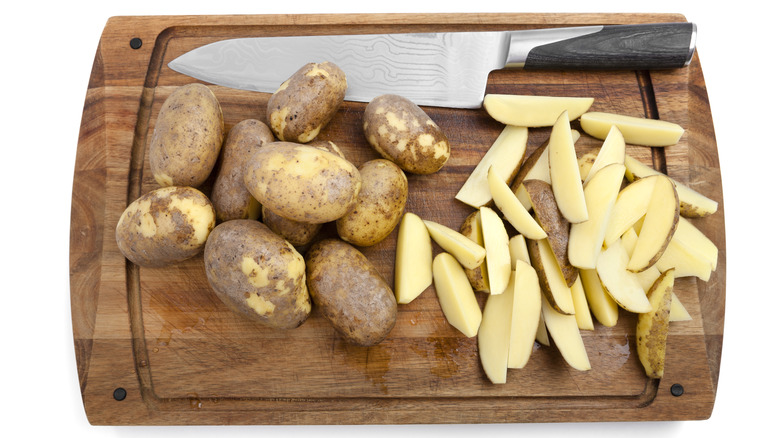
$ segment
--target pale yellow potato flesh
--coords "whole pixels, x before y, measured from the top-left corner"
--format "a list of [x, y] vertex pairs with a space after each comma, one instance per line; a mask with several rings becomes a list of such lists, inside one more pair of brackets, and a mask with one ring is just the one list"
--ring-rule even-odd
[[616, 325], [619, 314], [617, 304], [604, 288], [598, 275], [595, 269], [580, 270], [580, 277], [589, 307], [593, 315], [599, 323], [606, 327], [612, 327]]
[[472, 288], [466, 275], [458, 261], [451, 255], [445, 252], [441, 252], [433, 259], [433, 280], [440, 305], [447, 321], [455, 328], [468, 337], [476, 336], [482, 320], [482, 313]]
[[558, 207], [562, 215], [572, 224], [582, 222], [588, 219], [588, 213], [582, 183], [579, 174], [579, 166], [573, 141], [570, 134], [571, 130], [567, 112], [564, 111], [557, 120], [551, 131], [549, 148], [550, 181]]
[[584, 186], [584, 193], [586, 202], [588, 219], [582, 222], [571, 224], [568, 245], [568, 256], [570, 264], [581, 269], [594, 269], [604, 241], [610, 217], [621, 187], [625, 171], [625, 165], [617, 163], [613, 163], [599, 170]]
[[570, 288], [567, 283], [549, 244], [547, 240], [534, 241], [538, 244], [541, 269], [537, 268], [537, 272], [540, 277], [545, 276], [541, 280], [546, 281], [549, 295], [548, 299], [558, 312], [570, 315], [574, 315], [575, 311]]
[[655, 175], [637, 180], [629, 184], [619, 192], [617, 199], [610, 215], [604, 239], [604, 244], [608, 246], [618, 240], [621, 236], [647, 213], [647, 210], [656, 182], [663, 176]]
[[674, 184], [668, 177], [663, 176], [659, 178], [654, 187], [640, 233], [626, 269], [632, 272], [640, 272], [655, 264], [662, 255], [675, 232], [679, 222], [679, 201]]
[[536, 335], [536, 341], [545, 346], [550, 346], [550, 341], [546, 325], [544, 321], [543, 314], [541, 314], [539, 319], [539, 323]]
[[581, 180], [585, 180], [590, 172], [590, 171], [593, 166], [598, 155], [597, 151], [588, 151], [578, 158], [578, 162]]
[[557, 348], [567, 363], [574, 368], [581, 371], [586, 371], [591, 369], [591, 367], [586, 348], [582, 339], [575, 315], [566, 315], [556, 311], [550, 304], [545, 297], [542, 297], [542, 311], [547, 329]]
[[526, 150], [528, 137], [528, 128], [507, 125], [502, 131], [474, 169], [454, 198], [475, 208], [488, 204], [492, 199], [487, 179], [487, 172], [492, 167], [498, 176], [507, 183], [513, 179], [519, 169]]
[[656, 263], [657, 269], [662, 270], [675, 268], [675, 276], [679, 277], [694, 276], [704, 281], [709, 281], [711, 275], [714, 270], [708, 261], [696, 251], [681, 243], [678, 239], [672, 238], [664, 253]]
[[511, 305], [511, 318], [507, 367], [512, 368], [523, 368], [527, 363], [532, 353], [541, 317], [541, 305], [542, 295], [536, 272], [528, 262], [518, 260], [514, 266], [514, 281], [510, 281], [510, 285], [513, 289], [513, 301]]
[[413, 213], [407, 211], [400, 222], [397, 240], [394, 277], [394, 284], [396, 299], [399, 304], [408, 304], [416, 298], [432, 284], [432, 244], [428, 229], [420, 217]]
[[629, 256], [621, 242], [617, 241], [602, 251], [597, 262], [596, 271], [604, 288], [620, 307], [634, 313], [645, 313], [651, 310], [650, 304], [643, 288], [636, 275], [626, 269], [629, 260]]
[[672, 292], [672, 301], [671, 303], [669, 321], [672, 322], [676, 322], [687, 321], [692, 320], [692, 317], [674, 292]]
[[[528, 180], [537, 179], [550, 184], [549, 161], [549, 141], [539, 147], [544, 148], [536, 161], [531, 164], [529, 169], [524, 172], [522, 167], [517, 179], [511, 186], [516, 196], [528, 211], [532, 208], [531, 202], [526, 190], [522, 182]], [[571, 130], [572, 140], [575, 144], [581, 135], [576, 129]]]
[[488, 279], [491, 294], [501, 294], [506, 290], [512, 270], [511, 259], [509, 248], [509, 238], [507, 232], [501, 219], [495, 211], [488, 207], [480, 207], [480, 219], [482, 226], [482, 234], [486, 255], [485, 260], [487, 265]]
[[[481, 222], [478, 209], [467, 216], [459, 231], [465, 236], [479, 245], [484, 247]], [[477, 268], [471, 269], [467, 269], [466, 273], [472, 286], [475, 291], [486, 292], [490, 292], [488, 275], [486, 262], [484, 260]]]
[[575, 315], [578, 326], [581, 330], [594, 330], [593, 320], [591, 314], [585, 294], [583, 284], [581, 278], [577, 277], [576, 282], [571, 286], [572, 297], [575, 308]]
[[[675, 184], [681, 204], [680, 211], [681, 216], [690, 218], [705, 217], [717, 211], [718, 207], [718, 202], [707, 197], [674, 179]], [[637, 179], [653, 175], [660, 175], [661, 173], [632, 157], [627, 155], [625, 159], [625, 164], [627, 168], [626, 176], [629, 181], [633, 181]]]
[[702, 260], [706, 261], [714, 271], [717, 267], [718, 259], [718, 248], [707, 236], [690, 221], [682, 217], [679, 222], [678, 227], [672, 239], [676, 239], [679, 243], [700, 256]]
[[487, 298], [477, 336], [478, 350], [482, 366], [489, 380], [494, 384], [501, 384], [506, 383], [508, 360], [510, 345], [510, 329], [511, 325], [515, 290], [513, 273], [507, 288], [503, 293], [491, 295]]
[[475, 269], [485, 260], [486, 252], [484, 248], [467, 237], [448, 227], [432, 221], [427, 220], [423, 220], [431, 238], [444, 250], [457, 259], [457, 261], [467, 269]]
[[685, 131], [680, 125], [666, 121], [602, 112], [586, 112], [580, 118], [580, 126], [587, 134], [604, 141], [613, 125], [617, 126], [623, 135], [626, 143], [635, 145], [652, 146], [668, 146], [677, 144]]
[[512, 266], [515, 267], [518, 260], [525, 262], [530, 264], [530, 256], [528, 252], [527, 244], [525, 239], [522, 235], [518, 234], [519, 235], [512, 236], [509, 240], [510, 257]]
[[637, 354], [648, 377], [658, 379], [663, 378], [667, 338], [668, 334], [672, 291], [674, 283], [674, 273], [666, 270], [651, 288], [649, 294], [651, 306], [651, 311], [638, 315], [636, 331]]
[[509, 125], [532, 127], [541, 127], [552, 126], [558, 117], [565, 109], [568, 113], [571, 122], [590, 109], [593, 103], [594, 98], [582, 97], [534, 96], [526, 95], [487, 94], [483, 101], [483, 106], [489, 115], [499, 122]]
[[487, 177], [489, 185], [490, 193], [496, 207], [501, 211], [508, 222], [521, 234], [530, 239], [539, 240], [547, 237], [547, 234], [528, 211], [523, 206], [519, 200], [514, 194], [507, 183], [495, 172], [493, 166], [490, 166]]
[[625, 141], [620, 130], [617, 126], [612, 126], [595, 159], [587, 174], [583, 179], [586, 184], [598, 171], [611, 164], [619, 164], [624, 165], [625, 161], [626, 149]]

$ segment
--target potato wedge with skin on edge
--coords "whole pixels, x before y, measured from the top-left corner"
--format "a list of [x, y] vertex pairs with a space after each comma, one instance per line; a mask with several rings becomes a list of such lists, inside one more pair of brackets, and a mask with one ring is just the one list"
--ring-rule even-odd
[[550, 304], [545, 297], [542, 297], [542, 311], [547, 329], [561, 355], [568, 364], [577, 370], [586, 371], [592, 369], [588, 356], [576, 319], [575, 314], [567, 315], [556, 311]]
[[667, 338], [668, 334], [671, 300], [674, 282], [674, 275], [673, 270], [666, 270], [650, 289], [649, 294], [652, 310], [646, 313], [638, 315], [636, 331], [637, 354], [647, 376], [658, 380], [663, 377]]
[[443, 312], [448, 322], [467, 337], [473, 337], [477, 335], [482, 319], [482, 313], [474, 293], [462, 267], [454, 257], [446, 252], [441, 252], [435, 257], [432, 265], [433, 269], [433, 279], [438, 299]]
[[432, 284], [432, 261], [433, 257], [431, 239], [427, 228], [423, 221], [414, 213], [408, 212], [402, 217], [399, 227], [396, 250], [394, 291], [398, 304], [408, 304], [416, 298]]
[[488, 296], [482, 316], [482, 320], [477, 333], [478, 350], [481, 364], [490, 381], [495, 384], [501, 384], [506, 383], [513, 308], [515, 289], [514, 281], [515, 273], [513, 272], [506, 290], [501, 293]]
[[432, 221], [426, 220], [422, 220], [428, 230], [430, 237], [445, 251], [451, 254], [464, 268], [469, 269], [477, 268], [485, 260], [486, 252], [485, 248], [472, 241], [467, 237], [448, 227]]
[[[527, 210], [531, 210], [531, 204], [524, 187], [522, 183], [527, 180], [537, 179], [550, 184], [549, 165], [549, 152], [548, 154], [549, 138], [532, 153], [528, 157], [523, 163], [519, 171], [510, 187], [520, 201]], [[572, 128], [572, 139], [575, 144], [580, 137], [580, 132]]]
[[[482, 227], [478, 209], [468, 215], [461, 226], [460, 233], [467, 237], [484, 248], [484, 243], [482, 233]], [[490, 292], [489, 282], [486, 262], [484, 260], [479, 266], [473, 269], [467, 269], [465, 270], [473, 289], [482, 292]]]
[[565, 110], [569, 113], [570, 121], [577, 119], [592, 106], [594, 99], [587, 97], [534, 96], [528, 95], [487, 94], [483, 100], [483, 107], [492, 118], [507, 125], [531, 127], [539, 127], [552, 126], [560, 114]]
[[551, 184], [558, 207], [564, 217], [571, 223], [577, 223], [587, 220], [588, 214], [582, 184], [579, 173], [579, 166], [571, 135], [571, 130], [567, 112], [564, 111], [553, 126], [550, 136], [549, 154], [550, 176]]
[[662, 176], [656, 183], [648, 205], [642, 228], [626, 269], [632, 272], [640, 272], [655, 264], [663, 254], [676, 230], [679, 222], [679, 199], [673, 182], [668, 177]]
[[488, 171], [487, 177], [492, 198], [496, 207], [503, 213], [506, 219], [516, 230], [527, 238], [536, 240], [546, 238], [546, 233], [527, 210], [523, 206], [511, 190], [509, 186], [493, 171], [492, 165]]
[[602, 250], [597, 261], [596, 271], [604, 288], [617, 304], [627, 310], [634, 313], [645, 313], [650, 311], [650, 304], [644, 290], [635, 274], [626, 269], [629, 260], [629, 256], [620, 240]]
[[629, 184], [619, 192], [612, 211], [609, 218], [604, 238], [604, 244], [608, 246], [619, 239], [625, 232], [645, 216], [656, 182], [661, 176], [655, 175], [637, 180]]
[[580, 126], [589, 135], [602, 140], [606, 138], [612, 126], [617, 126], [623, 135], [626, 143], [630, 144], [648, 146], [669, 146], [677, 144], [685, 130], [679, 125], [671, 122], [665, 121], [604, 112], [586, 112], [580, 118]]
[[501, 294], [507, 287], [512, 270], [511, 259], [509, 248], [509, 238], [507, 232], [501, 219], [495, 211], [488, 207], [481, 207], [479, 211], [484, 245], [486, 253], [485, 259], [487, 267], [490, 290], [490, 294]]
[[528, 242], [529, 254], [531, 259], [532, 265], [536, 271], [539, 278], [541, 288], [545, 296], [552, 306], [559, 312], [565, 314], [573, 315], [575, 311], [570, 288], [567, 284], [554, 256], [547, 239], [543, 239], [538, 241], [530, 240]]
[[542, 294], [536, 272], [528, 262], [519, 260], [515, 263], [514, 276], [514, 281], [509, 283], [513, 288], [511, 320], [509, 341], [508, 368], [523, 368], [527, 363], [531, 355], [541, 319]]

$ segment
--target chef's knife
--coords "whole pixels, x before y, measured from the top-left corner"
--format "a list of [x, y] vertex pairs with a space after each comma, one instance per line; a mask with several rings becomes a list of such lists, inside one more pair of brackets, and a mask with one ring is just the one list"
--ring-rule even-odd
[[402, 95], [420, 105], [467, 108], [475, 108], [481, 106], [489, 73], [498, 69], [518, 67], [527, 69], [568, 70], [639, 70], [679, 68], [688, 65], [694, 52], [696, 28], [694, 23], [660, 23], [647, 24], [575, 27], [516, 31], [354, 35], [337, 35], [241, 38], [218, 41], [195, 49], [180, 56], [167, 64], [171, 69], [209, 83], [239, 89], [272, 93], [299, 68], [310, 62], [332, 61], [346, 73], [348, 87], [346, 100], [366, 102], [379, 95], [388, 93]]

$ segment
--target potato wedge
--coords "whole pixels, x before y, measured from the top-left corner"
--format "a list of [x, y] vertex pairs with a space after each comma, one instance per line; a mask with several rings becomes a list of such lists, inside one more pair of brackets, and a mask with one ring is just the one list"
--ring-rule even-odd
[[487, 173], [492, 165], [497, 175], [507, 183], [511, 181], [519, 171], [526, 149], [528, 137], [528, 129], [524, 127], [506, 126], [476, 166], [455, 197], [458, 200], [475, 208], [488, 204], [492, 199], [487, 178]]
[[580, 276], [589, 307], [593, 315], [599, 323], [606, 327], [612, 327], [616, 325], [619, 316], [618, 309], [618, 305], [605, 289], [595, 269], [580, 270]]
[[570, 121], [577, 119], [591, 107], [594, 99], [585, 97], [532, 96], [528, 95], [488, 94], [483, 99], [483, 106], [489, 115], [496, 120], [507, 125], [531, 127], [539, 127], [552, 126], [558, 117], [564, 110], [569, 113]]
[[587, 174], [583, 179], [583, 182], [587, 183], [599, 170], [611, 164], [619, 164], [624, 165], [625, 161], [626, 147], [625, 141], [620, 130], [617, 126], [612, 126], [601, 147], [594, 161]]
[[442, 252], [433, 259], [433, 279], [438, 299], [445, 317], [450, 324], [468, 337], [476, 336], [482, 320], [482, 313], [474, 293], [463, 269], [457, 260], [450, 253]]
[[408, 304], [416, 298], [432, 284], [432, 247], [430, 235], [426, 226], [419, 216], [408, 211], [403, 216], [399, 226], [399, 230], [397, 240], [394, 277], [394, 292], [398, 304]]
[[[460, 228], [460, 233], [467, 237], [484, 248], [484, 243], [482, 233], [482, 229], [479, 211], [478, 209], [467, 216]], [[465, 270], [473, 289], [480, 292], [490, 292], [487, 265], [484, 260], [477, 268]]]
[[[526, 158], [510, 187], [520, 201], [527, 210], [531, 209], [530, 201], [522, 183], [527, 180], [537, 179], [550, 184], [549, 165], [549, 155], [548, 151], [549, 139]], [[571, 129], [572, 139], [575, 144], [580, 137], [579, 130]]]
[[673, 270], [666, 270], [652, 287], [649, 294], [652, 310], [638, 316], [636, 332], [637, 354], [649, 378], [659, 379], [663, 377], [667, 338], [668, 334], [671, 298], [674, 282], [674, 275]]
[[514, 281], [515, 274], [513, 272], [506, 290], [499, 294], [490, 295], [487, 299], [482, 316], [482, 320], [477, 333], [477, 342], [479, 355], [482, 367], [490, 381], [495, 384], [501, 384], [506, 383], [510, 338], [514, 297], [515, 290]]
[[557, 311], [564, 314], [573, 315], [575, 311], [570, 287], [567, 284], [554, 256], [547, 239], [543, 239], [538, 241], [530, 240], [528, 242], [529, 252], [532, 264], [539, 278], [541, 288], [546, 298], [555, 309]]
[[593, 322], [581, 278], [579, 276], [571, 288], [572, 298], [575, 309], [575, 315], [578, 327], [582, 330], [594, 330]]
[[422, 220], [428, 230], [430, 237], [445, 251], [454, 256], [463, 267], [467, 269], [472, 269], [476, 268], [485, 261], [486, 249], [474, 242], [467, 237], [448, 227], [429, 220]]
[[511, 263], [514, 269], [518, 260], [531, 264], [527, 246], [526, 239], [520, 234], [516, 235], [511, 237], [509, 241], [509, 244]]
[[487, 177], [492, 198], [496, 207], [501, 211], [508, 222], [521, 234], [530, 239], [542, 239], [547, 237], [546, 233], [527, 210], [523, 206], [503, 179], [497, 175], [492, 166], [488, 170]]
[[485, 259], [487, 267], [490, 290], [490, 294], [502, 294], [507, 287], [512, 270], [511, 259], [509, 249], [509, 238], [507, 232], [501, 219], [495, 211], [488, 207], [482, 207], [479, 209], [482, 228], [482, 234], [486, 255]]
[[610, 215], [604, 238], [604, 244], [608, 246], [616, 241], [630, 228], [646, 214], [650, 199], [657, 180], [663, 176], [660, 175], [654, 175], [639, 179], [629, 184], [619, 192], [617, 199]]
[[542, 297], [542, 311], [547, 329], [561, 355], [568, 364], [577, 370], [584, 371], [591, 369], [589, 358], [577, 324], [576, 318], [573, 314], [568, 315], [557, 312], [545, 297]]
[[527, 363], [533, 350], [535, 340], [541, 318], [542, 294], [536, 272], [528, 262], [519, 260], [515, 263], [514, 276], [514, 281], [510, 281], [510, 286], [514, 288], [513, 293], [509, 342], [508, 361], [508, 368], [523, 368]]
[[666, 176], [659, 178], [655, 185], [647, 208], [647, 212], [634, 250], [626, 267], [630, 272], [640, 272], [655, 264], [663, 254], [678, 225], [679, 219], [679, 199], [673, 182]]
[[573, 141], [570, 133], [571, 129], [568, 118], [568, 113], [564, 111], [553, 126], [550, 137], [549, 154], [550, 174], [551, 184], [558, 207], [564, 217], [571, 223], [583, 222], [588, 219], [588, 214], [581, 180], [579, 176], [579, 167]]
[[668, 146], [677, 144], [685, 131], [680, 125], [666, 121], [602, 112], [586, 112], [580, 118], [580, 126], [587, 134], [604, 141], [612, 126], [617, 126], [623, 135], [626, 143], [635, 145], [652, 146]]
[[596, 271], [605, 289], [618, 305], [633, 313], [645, 313], [651, 310], [650, 304], [643, 288], [635, 274], [626, 269], [629, 257], [622, 243], [618, 241], [604, 249], [597, 260]]

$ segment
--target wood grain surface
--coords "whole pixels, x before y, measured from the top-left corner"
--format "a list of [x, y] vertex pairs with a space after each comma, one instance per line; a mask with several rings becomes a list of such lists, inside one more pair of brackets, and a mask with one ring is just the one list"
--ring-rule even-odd
[[[396, 326], [384, 343], [368, 348], [346, 345], [315, 308], [309, 320], [297, 330], [281, 331], [263, 328], [229, 311], [212, 292], [206, 279], [201, 256], [166, 269], [142, 269], [126, 261], [117, 248], [113, 230], [127, 204], [155, 187], [146, 153], [157, 115], [165, 98], [177, 87], [195, 80], [170, 70], [166, 63], [189, 50], [220, 39], [253, 36], [473, 30], [504, 30], [576, 25], [684, 21], [684, 16], [668, 14], [443, 14], [439, 15], [393, 14], [381, 15], [189, 16], [114, 17], [107, 22], [96, 53], [84, 106], [73, 185], [70, 262], [73, 332], [80, 385], [87, 417], [92, 424], [296, 424], [463, 423], [692, 420], [710, 417], [716, 394], [724, 324], [726, 255], [721, 181], [716, 144], [705, 84], [697, 55], [686, 69], [648, 72], [535, 72], [504, 70], [491, 73], [486, 92], [595, 97], [594, 110], [665, 119], [680, 124], [687, 130], [678, 145], [661, 149], [629, 146], [628, 153], [721, 203], [717, 214], [693, 221], [719, 248], [718, 266], [709, 282], [684, 277], [676, 282], [675, 291], [694, 319], [671, 325], [664, 379], [647, 380], [635, 352], [635, 316], [621, 310], [618, 326], [582, 332], [593, 370], [579, 373], [567, 365], [554, 347], [537, 346], [526, 369], [509, 371], [506, 385], [491, 385], [481, 368], [475, 339], [466, 338], [445, 321], [432, 286], [409, 305], [400, 305]], [[453, 198], [469, 173], [503, 128], [482, 110], [424, 108], [450, 138], [453, 156], [437, 175], [409, 176], [408, 211], [457, 229], [472, 209]], [[345, 102], [336, 117], [319, 136], [336, 142], [355, 165], [379, 156], [365, 143], [360, 124], [364, 103]], [[265, 120], [268, 95], [209, 85], [222, 105], [227, 129], [247, 118]], [[392, 286], [396, 232], [383, 242], [362, 250]], [[531, 129], [527, 154], [545, 141], [550, 129]], [[601, 142], [584, 134], [576, 146], [580, 154], [599, 146]], [[681, 384], [686, 392], [678, 398], [670, 393], [671, 384]], [[132, 38], [141, 38], [141, 48], [130, 48]], [[121, 401], [114, 398], [118, 387], [127, 394]]]

